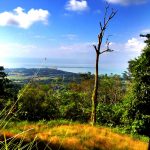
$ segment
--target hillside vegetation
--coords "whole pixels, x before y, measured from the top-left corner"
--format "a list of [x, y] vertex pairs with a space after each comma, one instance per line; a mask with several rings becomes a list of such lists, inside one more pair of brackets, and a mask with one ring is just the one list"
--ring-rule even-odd
[[123, 135], [115, 133], [110, 129], [108, 128], [97, 126], [98, 127], [93, 127], [89, 125], [85, 124], [74, 123], [67, 121], [52, 121], [50, 122], [39, 122], [35, 123], [23, 122], [18, 123], [16, 122], [9, 123], [6, 127], [6, 128], [1, 130], [1, 142], [5, 139], [4, 134], [7, 140], [7, 141], [0, 144], [2, 149], [2, 147], [6, 147], [9, 149], [21, 149], [24, 147], [25, 149], [29, 148], [30, 149], [49, 150], [47, 149], [54, 150], [64, 150], [62, 149], [69, 150], [145, 150], [148, 148], [148, 144], [145, 142], [141, 142], [143, 141], [136, 140], [126, 135]]
[[[108, 75], [107, 74], [98, 76], [99, 82], [97, 83], [99, 88], [97, 90], [97, 105], [95, 111], [96, 118], [95, 123], [100, 126], [105, 126], [110, 128], [110, 129], [99, 127], [91, 127], [89, 123], [93, 124], [92, 117], [92, 103], [91, 98], [94, 85], [94, 76], [90, 73], [79, 75], [80, 79], [64, 82], [63, 78], [58, 78], [58, 80], [54, 82], [37, 82], [33, 76], [27, 84], [18, 84], [9, 80], [4, 70], [4, 67], [0, 66], [0, 117], [1, 143], [2, 149], [9, 149], [11, 150], [16, 149], [46, 149], [45, 144], [51, 148], [49, 149], [90, 149], [96, 150], [97, 149], [143, 149], [150, 149], [150, 101], [150, 34], [142, 36], [148, 37], [146, 41], [147, 45], [139, 57], [129, 62], [129, 68], [128, 72], [124, 72], [122, 76], [114, 74]], [[140, 142], [124, 135], [119, 135], [110, 131], [113, 128], [118, 129], [121, 133], [128, 134], [135, 137], [142, 137], [147, 143]], [[57, 120], [68, 120], [65, 123], [57, 122]], [[36, 71], [36, 78], [41, 77], [37, 73]], [[71, 122], [79, 122], [82, 124], [75, 124]], [[148, 144], [148, 139], [149, 141], [149, 147]]]

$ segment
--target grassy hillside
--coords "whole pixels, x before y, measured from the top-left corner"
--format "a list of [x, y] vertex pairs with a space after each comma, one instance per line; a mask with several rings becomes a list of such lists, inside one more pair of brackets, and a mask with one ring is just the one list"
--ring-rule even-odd
[[1, 141], [1, 149], [31, 149], [48, 150], [46, 149], [55, 150], [64, 150], [62, 149], [69, 150], [147, 150], [148, 144], [145, 142], [141, 142], [143, 141], [136, 140], [126, 135], [122, 135], [112, 132], [112, 130], [107, 128], [101, 127], [93, 127], [87, 124], [72, 123], [67, 121], [52, 121], [50, 122], [39, 122], [35, 123], [23, 122], [12, 122], [8, 124], [5, 128], [0, 130], [1, 136], [0, 135]]

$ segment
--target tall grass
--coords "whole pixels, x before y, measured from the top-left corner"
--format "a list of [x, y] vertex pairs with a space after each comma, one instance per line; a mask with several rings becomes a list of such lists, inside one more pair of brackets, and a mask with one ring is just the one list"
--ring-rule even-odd
[[81, 124], [77, 122], [72, 122], [64, 120], [56, 120], [54, 121], [40, 121], [36, 123], [34, 122], [11, 122], [7, 124], [6, 129], [1, 130], [1, 134], [5, 135], [3, 138], [4, 141], [1, 144], [3, 150], [6, 149], [10, 150], [15, 149], [26, 149], [31, 150], [33, 149], [46, 150], [50, 149], [55, 150], [64, 150], [62, 149], [71, 150], [111, 150], [113, 149], [118, 150], [146, 150], [148, 146], [149, 145], [145, 142], [140, 141], [126, 135], [122, 135], [112, 132], [112, 130], [108, 128], [97, 126], [98, 127], [93, 127], [87, 124]]

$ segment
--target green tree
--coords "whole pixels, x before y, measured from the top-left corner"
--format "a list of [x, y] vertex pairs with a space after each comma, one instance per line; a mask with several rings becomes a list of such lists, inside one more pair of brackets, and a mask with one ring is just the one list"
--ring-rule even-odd
[[113, 104], [117, 103], [122, 100], [124, 94], [124, 90], [123, 83], [120, 76], [118, 75], [113, 75], [111, 74], [110, 76], [106, 75], [102, 75], [100, 76], [99, 89], [98, 91], [99, 95], [98, 97], [99, 103], [109, 104]]
[[[57, 115], [58, 113], [56, 105], [57, 105], [57, 100], [51, 87], [47, 87], [47, 85], [43, 85], [32, 83], [32, 85], [25, 85], [20, 91], [18, 95], [19, 99], [18, 104], [19, 110], [20, 110], [18, 115], [20, 119], [36, 120], [43, 119], [57, 119]], [[25, 87], [28, 86], [27, 88]]]
[[143, 50], [141, 55], [137, 58], [133, 60], [129, 61], [129, 71], [130, 71], [133, 78], [134, 85], [133, 90], [134, 98], [132, 101], [132, 116], [133, 120], [132, 125], [132, 130], [137, 133], [146, 135], [150, 137], [150, 110], [149, 112], [150, 106], [150, 34], [146, 34], [148, 35], [141, 35], [147, 38], [147, 40], [145, 41], [147, 44], [145, 48]]
[[[20, 88], [17, 84], [15, 84], [10, 80], [7, 78], [7, 74], [5, 73], [4, 68], [3, 66], [0, 66], [0, 110], [2, 113], [1, 112], [1, 117], [8, 116], [5, 118], [9, 117], [14, 116], [14, 113], [17, 109], [17, 104], [16, 102], [17, 98], [17, 94]], [[9, 111], [9, 115], [5, 115], [8, 113]]]
[[112, 126], [120, 125], [121, 121], [122, 112], [122, 101], [124, 97], [125, 93], [124, 87], [124, 83], [122, 82], [122, 78], [118, 75], [114, 75], [112, 74], [108, 76], [107, 74], [105, 75], [101, 75], [100, 77], [99, 88], [98, 93], [99, 91], [98, 98], [97, 115], [97, 122], [103, 125]]
[[7, 96], [7, 91], [6, 93], [7, 90], [6, 89], [10, 81], [9, 80], [7, 77], [7, 75], [4, 71], [4, 67], [2, 66], [0, 66], [0, 98], [3, 98]]
[[35, 120], [44, 119], [50, 120], [51, 119], [61, 119], [59, 118], [76, 120], [84, 122], [88, 120], [89, 120], [90, 108], [89, 100], [87, 100], [88, 95], [85, 91], [85, 93], [79, 90], [83, 88], [81, 87], [80, 89], [79, 85], [74, 83], [70, 85], [68, 85], [68, 87], [61, 85], [62, 87], [61, 88], [57, 87], [54, 85], [44, 85], [35, 83], [33, 84], [32, 82], [32, 85], [28, 85], [27, 89], [26, 86], [20, 90], [19, 95], [18, 93], [19, 101], [18, 100], [19, 108], [19, 112], [18, 117], [21, 119]]

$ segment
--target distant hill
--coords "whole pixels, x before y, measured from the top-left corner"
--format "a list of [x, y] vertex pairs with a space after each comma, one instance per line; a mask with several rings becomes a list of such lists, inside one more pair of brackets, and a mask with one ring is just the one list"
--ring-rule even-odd
[[17, 83], [19, 83], [23, 84], [29, 82], [29, 80], [33, 79], [39, 82], [48, 83], [52, 81], [56, 81], [57, 80], [67, 82], [75, 80], [79, 80], [78, 79], [80, 75], [76, 73], [68, 72], [60, 70], [49, 68], [6, 68], [5, 71], [8, 75], [8, 78], [13, 81]]
[[55, 76], [66, 75], [68, 76], [73, 75], [77, 75], [76, 73], [68, 72], [60, 70], [48, 68], [6, 68], [5, 71], [8, 75], [8, 76], [22, 74], [20, 75], [28, 76], [32, 76], [36, 74], [38, 74], [38, 76]]

